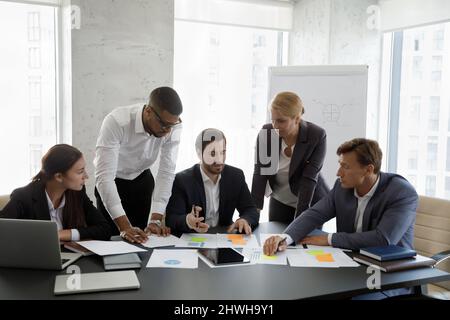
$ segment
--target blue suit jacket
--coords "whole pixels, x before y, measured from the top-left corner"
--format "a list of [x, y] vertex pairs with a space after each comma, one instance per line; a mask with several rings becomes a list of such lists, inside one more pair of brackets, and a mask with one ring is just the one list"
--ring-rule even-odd
[[399, 175], [381, 172], [379, 185], [369, 202], [364, 212], [362, 232], [355, 232], [354, 224], [358, 202], [354, 194], [354, 189], [343, 189], [338, 179], [328, 195], [305, 212], [290, 224], [285, 231], [295, 241], [301, 240], [317, 227], [322, 225], [329, 220], [336, 217], [337, 231], [332, 237], [332, 246], [356, 250], [364, 247], [388, 245], [392, 244], [413, 249], [413, 238], [418, 196], [413, 186], [405, 179]]

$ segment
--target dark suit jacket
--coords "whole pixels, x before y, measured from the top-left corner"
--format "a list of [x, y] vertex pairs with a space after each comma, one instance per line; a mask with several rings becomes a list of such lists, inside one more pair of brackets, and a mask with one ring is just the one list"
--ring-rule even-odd
[[[206, 199], [204, 185], [200, 170], [199, 163], [190, 168], [176, 174], [172, 190], [172, 194], [166, 209], [166, 225], [170, 227], [175, 233], [188, 232], [194, 232], [186, 225], [186, 216], [192, 209], [192, 205], [196, 205], [204, 208], [199, 215], [205, 217]], [[232, 219], [236, 208], [240, 214], [240, 218], [244, 218], [253, 229], [259, 224], [259, 215], [254, 204], [242, 170], [231, 166], [225, 165], [221, 175], [220, 186], [219, 226], [228, 226], [234, 223]]]
[[[33, 182], [22, 188], [17, 189], [12, 192], [10, 200], [0, 213], [0, 218], [17, 219], [46, 220], [51, 220], [50, 215], [50, 211], [45, 193], [45, 184], [39, 181]], [[92, 202], [88, 197], [84, 187], [83, 190], [77, 193], [81, 202], [85, 216], [87, 227], [83, 227], [77, 228], [80, 234], [80, 239], [110, 240], [111, 232], [108, 223], [99, 211], [93, 206]]]
[[[289, 171], [289, 184], [292, 193], [298, 196], [296, 215], [297, 216], [324, 197], [330, 191], [320, 172], [322, 168], [326, 152], [326, 133], [324, 129], [310, 122], [302, 120], [299, 125], [299, 133], [291, 160]], [[256, 204], [257, 208], [263, 208], [265, 190], [268, 181], [272, 190], [275, 183], [276, 172], [282, 145], [281, 138], [278, 138], [279, 147], [277, 151], [279, 154], [275, 157], [271, 157], [271, 161], [267, 164], [260, 158], [260, 154], [268, 156], [272, 156], [271, 132], [273, 128], [272, 124], [265, 124], [260, 133], [266, 132], [267, 136], [266, 142], [257, 139], [254, 172], [252, 186], [252, 196]], [[262, 173], [262, 170], [269, 168], [271, 166], [275, 168], [275, 173], [268, 175]]]
[[364, 213], [363, 220], [362, 232], [355, 232], [354, 225], [358, 201], [354, 194], [354, 189], [343, 189], [338, 179], [332, 191], [324, 198], [291, 223], [285, 231], [295, 241], [301, 240], [317, 227], [336, 216], [337, 232], [332, 237], [332, 246], [342, 248], [357, 249], [374, 246], [397, 245], [408, 248], [413, 249], [413, 238], [418, 196], [413, 186], [405, 179], [399, 175], [381, 172], [378, 186], [374, 194], [368, 203]]

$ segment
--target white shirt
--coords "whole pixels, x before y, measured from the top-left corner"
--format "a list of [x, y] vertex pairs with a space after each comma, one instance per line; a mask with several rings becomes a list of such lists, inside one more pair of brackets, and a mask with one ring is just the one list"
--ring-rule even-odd
[[[377, 180], [368, 193], [367, 193], [363, 196], [359, 196], [355, 187], [354, 191], [354, 195], [357, 199], [358, 200], [358, 204], [354, 223], [354, 227], [357, 233], [358, 232], [362, 232], [364, 213], [367, 206], [370, 200], [374, 194], [378, 186], [380, 178], [378, 176]], [[332, 235], [334, 234], [329, 234], [328, 237], [328, 241], [329, 245], [332, 245]]]
[[220, 174], [216, 183], [215, 183], [207, 176], [200, 164], [200, 170], [202, 177], [205, 191], [206, 201], [206, 208], [203, 209], [205, 213], [205, 223], [211, 227], [215, 227], [218, 225], [219, 219], [220, 191], [220, 182], [221, 176]]
[[[290, 188], [289, 179], [289, 171], [291, 160], [291, 158], [287, 157], [284, 152], [284, 149], [288, 147], [286, 143], [282, 139], [282, 149], [280, 154], [279, 165], [277, 173], [275, 177], [275, 183], [273, 187], [273, 191], [271, 196], [278, 201], [286, 205], [291, 207], [296, 208], [297, 206], [298, 197], [293, 194]], [[295, 145], [293, 145], [291, 150], [294, 151]]]
[[169, 134], [161, 138], [156, 137], [146, 132], [142, 121], [143, 103], [117, 108], [105, 117], [99, 135], [96, 146], [96, 155], [94, 160], [96, 184], [97, 189], [107, 210], [113, 219], [120, 217], [125, 214], [114, 180], [116, 177], [129, 180], [133, 180], [155, 163], [160, 152], [159, 169], [155, 180], [155, 186], [152, 197], [152, 204], [150, 212], [165, 214], [166, 207], [171, 194], [172, 185], [175, 175], [176, 162], [182, 126], [177, 124]]
[[[58, 230], [58, 231], [63, 230], [63, 227], [62, 212], [65, 205], [65, 194], [63, 197], [59, 206], [55, 209], [51, 200], [46, 190], [45, 192], [50, 212], [50, 217], [51, 221], [56, 222]], [[80, 235], [78, 230], [76, 229], [71, 229], [71, 240], [74, 241], [79, 241], [80, 239]]]

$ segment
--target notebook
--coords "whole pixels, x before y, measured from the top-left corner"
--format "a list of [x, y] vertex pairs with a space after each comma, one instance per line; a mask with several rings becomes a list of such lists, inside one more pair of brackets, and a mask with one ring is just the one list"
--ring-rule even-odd
[[[75, 274], [59, 275], [55, 277], [54, 295], [60, 295], [86, 293], [104, 291], [126, 290], [133, 289], [140, 289], [140, 284], [136, 274], [134, 271], [115, 271], [113, 272], [87, 273], [83, 274]], [[75, 277], [79, 276], [79, 278]]]
[[103, 257], [104, 267], [105, 270], [113, 270], [126, 269], [141, 268], [141, 260], [137, 253], [127, 253], [129, 254], [112, 255]]
[[436, 261], [430, 258], [419, 255], [417, 255], [414, 257], [397, 260], [380, 262], [380, 261], [367, 257], [360, 254], [354, 254], [353, 259], [357, 262], [366, 265], [373, 265], [378, 267], [384, 272], [392, 272], [410, 269], [425, 267], [431, 267], [435, 265]]
[[412, 257], [416, 255], [415, 251], [410, 249], [394, 245], [388, 245], [390, 246], [369, 247], [360, 249], [360, 254], [371, 258], [380, 261], [388, 261], [401, 259], [408, 258]]

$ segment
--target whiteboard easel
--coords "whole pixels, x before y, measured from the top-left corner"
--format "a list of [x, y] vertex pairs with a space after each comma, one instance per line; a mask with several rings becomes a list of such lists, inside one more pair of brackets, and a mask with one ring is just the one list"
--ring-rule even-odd
[[[325, 129], [327, 134], [327, 151], [322, 172], [327, 183], [332, 187], [336, 179], [336, 174], [338, 167], [338, 158], [336, 154], [337, 148], [344, 142], [359, 137], [366, 137], [367, 119], [367, 96], [368, 66], [364, 65], [336, 66], [330, 65], [322, 66], [299, 66], [273, 67], [269, 68], [269, 91], [268, 106], [276, 94], [283, 91], [292, 91], [299, 95], [303, 102], [305, 109], [303, 119], [314, 123]], [[270, 122], [270, 112], [267, 120]]]

